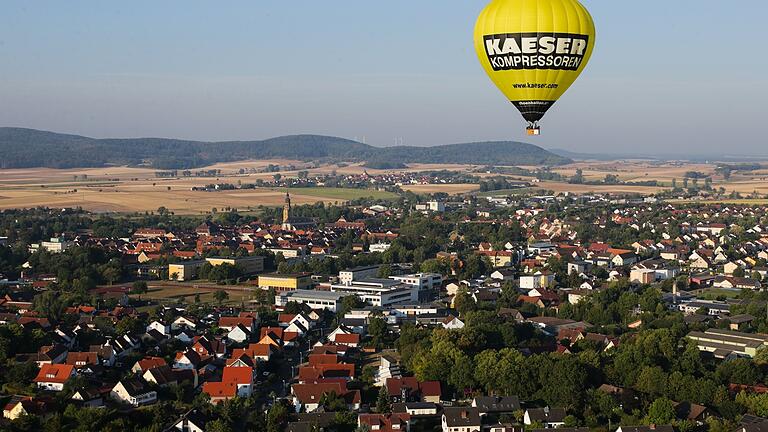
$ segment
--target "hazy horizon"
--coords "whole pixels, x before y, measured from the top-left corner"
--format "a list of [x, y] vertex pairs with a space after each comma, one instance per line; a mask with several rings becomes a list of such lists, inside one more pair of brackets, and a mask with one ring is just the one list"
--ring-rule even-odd
[[[231, 2], [224, 8], [201, 2], [134, 2], [130, 4], [82, 2], [9, 2], [0, 18], [0, 55], [7, 60], [0, 72], [0, 125], [31, 128], [96, 137], [159, 137], [209, 141], [250, 140], [305, 133], [339, 136], [381, 147], [397, 144], [422, 146], [477, 141], [513, 140], [574, 152], [622, 154], [706, 154], [765, 155], [762, 119], [768, 87], [762, 74], [768, 61], [741, 41], [761, 41], [762, 17], [768, 8], [764, 2], [744, 1], [735, 6], [716, 1], [646, 2], [641, 6], [615, 2], [585, 1], [598, 27], [595, 55], [581, 78], [543, 120], [543, 136], [532, 139], [524, 135], [524, 123], [515, 109], [492, 85], [479, 66], [471, 42], [475, 18], [487, 1], [414, 3], [396, 0], [378, 5], [359, 2]], [[717, 27], [715, 37], [706, 31]]]

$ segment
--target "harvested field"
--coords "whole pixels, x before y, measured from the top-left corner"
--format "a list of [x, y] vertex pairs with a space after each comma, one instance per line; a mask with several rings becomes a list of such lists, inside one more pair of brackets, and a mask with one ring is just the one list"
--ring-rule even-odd
[[419, 194], [444, 193], [451, 195], [457, 195], [476, 191], [479, 189], [479, 185], [471, 184], [427, 184], [425, 185], [406, 185], [402, 186], [402, 190], [407, 190]]

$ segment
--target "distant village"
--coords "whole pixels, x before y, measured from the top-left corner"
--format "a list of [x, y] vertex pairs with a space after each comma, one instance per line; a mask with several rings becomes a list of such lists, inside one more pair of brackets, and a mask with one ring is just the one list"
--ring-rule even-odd
[[[763, 288], [768, 274], [768, 218], [765, 205], [673, 204], [652, 198], [568, 195], [489, 197], [432, 197], [418, 200], [374, 201], [325, 208], [293, 206], [288, 193], [283, 206], [268, 218], [224, 213], [197, 220], [165, 215], [104, 218], [77, 209], [0, 211], [0, 358], [5, 366], [2, 374], [3, 430], [154, 430], [165, 431], [252, 430], [306, 432], [321, 430], [360, 431], [524, 432], [556, 428], [564, 432], [768, 431], [768, 296]], [[345, 181], [392, 185], [421, 179], [362, 177]]]

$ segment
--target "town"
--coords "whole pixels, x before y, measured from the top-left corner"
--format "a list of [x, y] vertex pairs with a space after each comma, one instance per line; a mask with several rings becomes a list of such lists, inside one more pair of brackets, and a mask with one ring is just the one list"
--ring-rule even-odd
[[768, 356], [768, 297], [762, 287], [768, 271], [768, 222], [764, 205], [670, 203], [661, 199], [590, 195], [479, 197], [410, 196], [396, 200], [357, 200], [346, 205], [293, 205], [287, 193], [283, 205], [257, 216], [223, 212], [203, 218], [176, 216], [160, 211], [142, 216], [96, 215], [77, 209], [4, 210], [0, 215], [0, 358], [5, 364], [2, 375], [3, 427], [9, 430], [283, 430], [513, 432], [558, 428], [564, 431], [758, 431], [768, 425], [768, 388], [764, 385]]

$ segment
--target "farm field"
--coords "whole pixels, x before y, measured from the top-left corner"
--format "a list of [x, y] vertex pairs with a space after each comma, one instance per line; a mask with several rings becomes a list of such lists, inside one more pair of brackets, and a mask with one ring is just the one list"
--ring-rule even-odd
[[479, 185], [473, 184], [428, 184], [424, 185], [420, 184], [418, 185], [406, 185], [402, 186], [402, 189], [419, 194], [436, 193], [446, 193], [450, 195], [458, 195], [476, 191], [479, 189]]
[[390, 192], [366, 189], [344, 188], [330, 188], [317, 187], [313, 188], [282, 188], [278, 189], [282, 195], [288, 191], [292, 196], [304, 196], [340, 200], [344, 201], [362, 198], [371, 197], [375, 199], [397, 199], [397, 194]]
[[[240, 169], [261, 169], [270, 164], [294, 165], [303, 169], [305, 164], [299, 161], [281, 160], [247, 161], [213, 165], [198, 170], [221, 170], [220, 176], [212, 177], [193, 177], [157, 178], [154, 169], [144, 168], [116, 167], [56, 170], [44, 168], [4, 170], [0, 171], [0, 209], [17, 208], [30, 208], [39, 206], [60, 207], [79, 207], [96, 212], [140, 212], [153, 211], [162, 206], [177, 214], [199, 214], [222, 209], [233, 208], [249, 210], [262, 206], [282, 206], [286, 189], [266, 188], [209, 192], [191, 190], [213, 183], [245, 183], [273, 178], [273, 173], [258, 173], [240, 174]], [[292, 202], [297, 205], [321, 202], [338, 203], [358, 198], [371, 196], [382, 199], [396, 198], [395, 194], [382, 191], [335, 188], [291, 188]], [[281, 176], [297, 176], [297, 171], [282, 171]]]
[[[384, 170], [366, 168], [361, 164], [330, 164], [320, 165], [294, 160], [249, 160], [219, 164], [191, 170], [193, 174], [199, 171], [218, 170], [215, 176], [198, 177], [194, 176], [166, 178], [157, 177], [155, 169], [144, 167], [112, 167], [69, 169], [32, 168], [0, 170], [0, 209], [38, 207], [79, 207], [96, 212], [152, 212], [162, 206], [177, 214], [206, 214], [216, 210], [236, 209], [249, 212], [261, 206], [282, 206], [286, 188], [240, 189], [210, 192], [191, 190], [213, 183], [252, 183], [259, 179], [271, 180], [276, 173], [264, 171], [268, 165], [278, 165], [284, 169], [278, 172], [285, 178], [296, 177], [301, 170], [308, 171], [310, 176], [333, 173], [353, 175], [367, 173], [372, 175], [392, 173], [448, 170], [486, 178], [498, 175], [474, 171], [479, 167], [472, 165], [431, 164], [413, 164], [404, 169]], [[717, 164], [625, 160], [621, 161], [581, 161], [551, 169], [568, 179], [580, 169], [588, 181], [599, 181], [612, 174], [627, 182], [658, 181], [660, 186], [604, 185], [570, 184], [566, 182], [545, 181], [534, 183], [531, 189], [489, 192], [483, 196], [543, 191], [578, 194], [597, 193], [625, 193], [652, 194], [670, 187], [674, 179], [681, 185], [687, 172], [695, 171], [712, 178], [714, 188], [724, 188], [727, 193], [736, 192], [746, 195], [756, 192], [762, 195], [768, 194], [768, 170], [735, 173], [727, 180], [715, 172]], [[334, 204], [369, 196], [379, 199], [396, 198], [395, 194], [374, 190], [326, 188], [290, 188], [293, 203], [298, 205], [321, 202]], [[469, 184], [435, 184], [431, 185], [404, 185], [404, 189], [420, 194], [439, 193], [458, 195], [477, 191], [480, 186]], [[533, 176], [505, 175], [510, 180], [534, 181]], [[541, 167], [524, 167], [533, 171]]]

